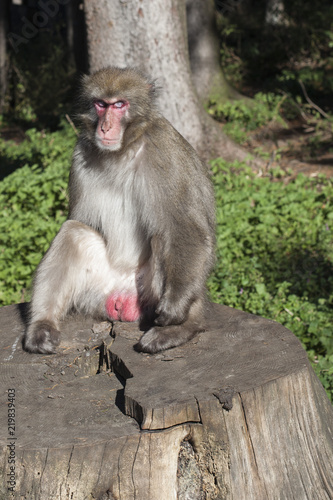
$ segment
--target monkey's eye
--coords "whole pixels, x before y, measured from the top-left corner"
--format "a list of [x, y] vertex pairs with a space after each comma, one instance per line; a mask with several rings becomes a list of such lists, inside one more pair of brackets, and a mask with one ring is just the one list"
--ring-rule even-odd
[[121, 108], [125, 106], [125, 102], [123, 101], [118, 101], [114, 103], [113, 106], [120, 109]]
[[103, 109], [107, 108], [108, 104], [105, 102], [101, 100], [98, 100], [94, 102], [95, 106], [99, 108], [103, 108]]

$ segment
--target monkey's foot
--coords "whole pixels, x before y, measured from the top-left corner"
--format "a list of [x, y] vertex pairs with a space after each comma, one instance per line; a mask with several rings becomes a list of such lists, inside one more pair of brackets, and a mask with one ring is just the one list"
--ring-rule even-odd
[[24, 341], [24, 349], [28, 351], [33, 353], [52, 354], [56, 352], [56, 348], [60, 342], [60, 333], [52, 324], [47, 321], [38, 321], [32, 325], [27, 332]]
[[184, 344], [195, 336], [198, 332], [203, 330], [196, 327], [191, 328], [183, 325], [174, 325], [162, 327], [156, 326], [147, 331], [141, 338], [140, 340], [134, 347], [137, 351], [150, 353], [154, 353]]
[[138, 298], [136, 295], [116, 294], [112, 294], [107, 298], [105, 306], [107, 313], [110, 319], [115, 320], [126, 321], [131, 322], [136, 321], [140, 318], [141, 314], [140, 307], [138, 303]]

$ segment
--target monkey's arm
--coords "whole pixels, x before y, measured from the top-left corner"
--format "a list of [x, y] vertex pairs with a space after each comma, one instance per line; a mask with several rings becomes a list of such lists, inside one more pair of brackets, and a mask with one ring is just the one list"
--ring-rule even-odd
[[[165, 129], [168, 133], [168, 144], [154, 133], [153, 139], [147, 145], [147, 155], [145, 159], [146, 170], [149, 174], [149, 179], [146, 178], [147, 193], [146, 218], [150, 223], [149, 231], [153, 236], [151, 244], [153, 268], [158, 270], [161, 291], [156, 311], [156, 324], [161, 325], [181, 324], [187, 319], [191, 305], [196, 299], [205, 297], [205, 282], [214, 262], [215, 226], [215, 206], [213, 189], [205, 167], [193, 149], [169, 124], [164, 122]], [[155, 159], [153, 164], [151, 159]]]
[[190, 235], [187, 239], [183, 228], [183, 234], [169, 240], [162, 236], [154, 238], [153, 253], [153, 257], [155, 261], [159, 261], [158, 267], [163, 270], [163, 285], [161, 297], [156, 309], [157, 317], [155, 323], [161, 326], [176, 324], [180, 324], [187, 320], [191, 304], [199, 297], [204, 297], [205, 293], [205, 282], [212, 263], [212, 249], [213, 243], [208, 235], [192, 224]]

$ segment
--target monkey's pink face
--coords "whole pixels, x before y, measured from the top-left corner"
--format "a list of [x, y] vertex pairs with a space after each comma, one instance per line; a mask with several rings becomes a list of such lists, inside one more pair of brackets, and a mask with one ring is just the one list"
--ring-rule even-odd
[[101, 149], [106, 150], [115, 151], [121, 148], [124, 129], [124, 125], [122, 123], [122, 118], [128, 114], [129, 102], [122, 100], [114, 99], [110, 101], [104, 100], [96, 100], [94, 104], [98, 117], [98, 123], [96, 133], [96, 138], [97, 144]]

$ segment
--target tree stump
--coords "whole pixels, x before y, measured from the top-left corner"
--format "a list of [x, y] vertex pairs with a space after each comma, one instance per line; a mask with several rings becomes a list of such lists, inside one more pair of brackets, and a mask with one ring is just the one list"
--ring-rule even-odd
[[0, 351], [2, 475], [0, 499], [74, 499], [171, 500], [228, 499], [232, 500], [303, 499], [333, 499], [333, 409], [297, 338], [278, 323], [212, 303], [206, 330], [186, 345], [155, 355], [136, 353], [133, 348], [141, 334], [137, 323], [96, 323], [93, 319], [73, 316], [62, 323], [62, 342], [58, 354], [49, 356], [29, 354], [22, 350], [21, 341], [24, 330], [24, 304], [0, 308], [1, 347]]

